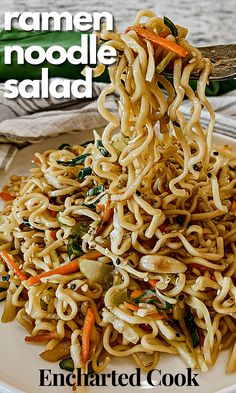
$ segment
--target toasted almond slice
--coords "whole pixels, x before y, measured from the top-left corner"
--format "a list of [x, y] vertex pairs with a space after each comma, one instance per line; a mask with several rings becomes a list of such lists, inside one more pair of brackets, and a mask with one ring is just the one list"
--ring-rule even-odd
[[139, 268], [144, 271], [152, 272], [165, 273], [184, 273], [187, 269], [186, 265], [174, 258], [168, 256], [164, 256], [155, 254], [151, 255], [146, 255], [141, 258], [139, 264]]

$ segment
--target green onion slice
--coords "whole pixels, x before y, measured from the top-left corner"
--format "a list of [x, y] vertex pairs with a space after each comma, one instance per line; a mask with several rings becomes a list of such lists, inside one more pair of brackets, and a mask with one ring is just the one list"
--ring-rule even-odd
[[81, 180], [85, 178], [87, 176], [92, 174], [92, 169], [91, 167], [88, 167], [81, 169], [78, 174], [78, 179]]
[[107, 151], [103, 145], [102, 141], [101, 140], [97, 140], [95, 143], [95, 145], [103, 156], [106, 157], [110, 156], [109, 152]]
[[89, 196], [94, 196], [99, 194], [104, 191], [104, 186], [105, 185], [102, 184], [98, 185], [88, 191], [87, 194]]
[[163, 19], [164, 23], [171, 31], [173, 36], [176, 37], [178, 36], [178, 30], [175, 25], [168, 17], [164, 16]]
[[91, 154], [83, 154], [83, 155], [75, 157], [75, 158], [68, 161], [66, 161], [56, 160], [57, 163], [64, 166], [73, 166], [71, 167], [84, 163], [85, 159]]
[[58, 150], [68, 149], [72, 146], [70, 144], [66, 143], [61, 143], [63, 144], [59, 145]]
[[67, 370], [68, 371], [73, 372], [75, 367], [74, 368], [74, 363], [72, 358], [71, 357], [67, 357], [69, 358], [66, 358], [60, 361], [59, 365], [61, 369]]

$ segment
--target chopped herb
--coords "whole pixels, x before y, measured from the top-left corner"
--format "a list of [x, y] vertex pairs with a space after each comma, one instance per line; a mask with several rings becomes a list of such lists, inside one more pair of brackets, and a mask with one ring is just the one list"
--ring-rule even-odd
[[71, 290], [75, 290], [76, 288], [76, 284], [72, 284], [70, 287]]
[[99, 194], [104, 191], [104, 186], [105, 185], [101, 184], [97, 186], [96, 186], [88, 191], [87, 194], [89, 196], [95, 196], [95, 195]]
[[163, 19], [164, 23], [171, 31], [174, 37], [177, 37], [178, 35], [178, 30], [175, 25], [168, 17], [164, 16]]
[[62, 143], [64, 144], [59, 145], [58, 150], [68, 149], [72, 146], [71, 145], [67, 143]]
[[71, 357], [67, 357], [69, 358], [66, 358], [60, 361], [59, 365], [61, 369], [68, 370], [66, 371], [73, 372], [75, 367], [74, 368], [74, 363], [72, 358]]
[[95, 145], [103, 156], [106, 157], [110, 156], [109, 152], [107, 151], [103, 145], [102, 141], [101, 140], [97, 140], [95, 143]]
[[56, 160], [57, 164], [59, 164], [65, 166], [73, 166], [71, 167], [84, 163], [85, 159], [91, 154], [84, 154], [79, 156], [78, 156], [68, 161]]
[[81, 180], [85, 178], [87, 176], [92, 174], [92, 169], [91, 167], [88, 167], [81, 169], [78, 174], [78, 179]]
[[190, 310], [190, 308], [187, 308], [184, 319], [185, 321], [185, 323], [190, 333], [192, 340], [193, 349], [194, 348], [196, 348], [199, 344], [199, 337], [197, 329], [197, 326], [194, 320], [194, 318]]
[[2, 281], [5, 282], [9, 281], [10, 280], [10, 276], [8, 273], [6, 276], [2, 276]]

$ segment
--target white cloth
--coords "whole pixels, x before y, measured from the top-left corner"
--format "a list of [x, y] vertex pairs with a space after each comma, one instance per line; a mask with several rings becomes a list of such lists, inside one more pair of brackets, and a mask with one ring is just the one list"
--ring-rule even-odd
[[[97, 107], [97, 98], [105, 85], [101, 83], [93, 83], [93, 100], [80, 100], [73, 98], [60, 100], [52, 98], [46, 99], [26, 99], [20, 98], [13, 100], [4, 98], [4, 84], [0, 85], [0, 170], [5, 171], [8, 169], [18, 149], [23, 147], [30, 143], [36, 143], [50, 136], [55, 136], [64, 133], [84, 131], [89, 129], [105, 127], [106, 122], [98, 112]], [[223, 96], [215, 97], [208, 97], [216, 112], [216, 122], [215, 131], [236, 138], [236, 90]], [[106, 105], [107, 109], [113, 113], [117, 112], [118, 106], [116, 95], [110, 95], [107, 100]], [[182, 109], [187, 117], [189, 113], [190, 103], [186, 100]], [[207, 113], [203, 110], [202, 117], [202, 124], [207, 126], [208, 118]]]

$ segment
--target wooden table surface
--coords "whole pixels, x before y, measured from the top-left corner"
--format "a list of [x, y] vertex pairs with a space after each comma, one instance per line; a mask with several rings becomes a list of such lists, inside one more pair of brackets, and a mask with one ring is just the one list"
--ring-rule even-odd
[[204, 45], [214, 43], [228, 43], [236, 41], [236, 0], [141, 0], [112, 0], [82, 0], [78, 1], [70, 0], [0, 0], [0, 25], [3, 25], [3, 13], [7, 11], [58, 11], [56, 12], [68, 11], [74, 13], [81, 11], [93, 12], [96, 11], [108, 11], [112, 12], [118, 25], [121, 29], [131, 23], [137, 11], [144, 7], [152, 10], [162, 16], [167, 15], [177, 23], [189, 28], [189, 37], [192, 43], [196, 45]]

